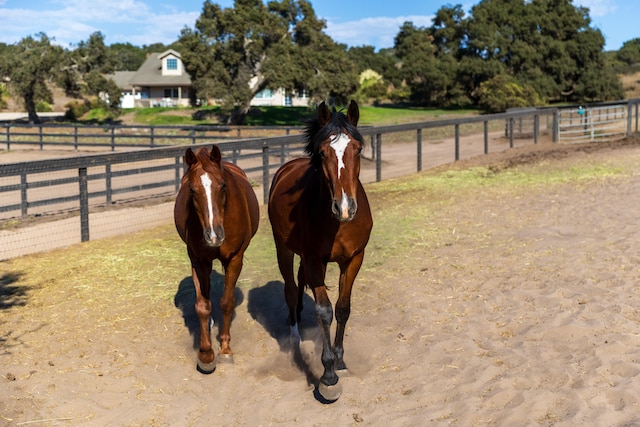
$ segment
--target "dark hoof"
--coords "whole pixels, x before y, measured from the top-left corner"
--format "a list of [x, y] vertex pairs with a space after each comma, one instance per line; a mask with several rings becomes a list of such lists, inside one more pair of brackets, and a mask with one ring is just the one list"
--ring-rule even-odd
[[202, 362], [202, 361], [198, 359], [197, 364], [197, 371], [203, 374], [210, 374], [214, 372], [216, 368], [216, 359], [209, 363]]
[[340, 383], [335, 384], [330, 386], [320, 382], [318, 386], [318, 391], [319, 395], [329, 403], [334, 402], [341, 396], [342, 392], [342, 387]]
[[234, 364], [234, 359], [233, 354], [218, 354], [218, 361], [222, 364]]

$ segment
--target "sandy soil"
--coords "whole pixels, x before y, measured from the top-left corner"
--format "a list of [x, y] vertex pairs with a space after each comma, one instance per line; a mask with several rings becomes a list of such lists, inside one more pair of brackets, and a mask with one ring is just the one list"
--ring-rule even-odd
[[[432, 225], [451, 233], [444, 245], [407, 248], [407, 258], [389, 261], [384, 275], [369, 273], [366, 263], [357, 281], [345, 346], [351, 376], [341, 379], [345, 394], [330, 406], [315, 400], [312, 384], [288, 354], [286, 316], [279, 277], [237, 294], [238, 305], [232, 331], [236, 365], [220, 365], [214, 374], [206, 377], [195, 371], [193, 293], [188, 279], [177, 285], [173, 303], [139, 307], [142, 299], [107, 301], [99, 311], [88, 309], [74, 299], [74, 289], [55, 290], [18, 306], [0, 306], [0, 422], [7, 425], [250, 426], [336, 425], [411, 426], [421, 425], [490, 426], [640, 426], [640, 186], [640, 145], [620, 143], [606, 149], [587, 147], [532, 147], [455, 164], [456, 169], [488, 163], [500, 168], [534, 163], [540, 167], [567, 168], [582, 160], [620, 165], [633, 171], [628, 176], [531, 189], [514, 194], [452, 194], [452, 200], [436, 216]], [[302, 363], [316, 376], [321, 373], [317, 327], [307, 311], [302, 346]]]

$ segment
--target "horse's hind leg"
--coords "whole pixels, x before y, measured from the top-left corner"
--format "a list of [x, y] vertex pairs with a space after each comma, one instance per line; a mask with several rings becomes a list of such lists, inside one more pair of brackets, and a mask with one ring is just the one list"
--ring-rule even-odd
[[212, 268], [210, 263], [204, 262], [192, 262], [192, 276], [196, 293], [196, 297], [195, 310], [199, 320], [200, 328], [200, 344], [197, 364], [197, 368], [201, 373], [210, 374], [215, 370], [215, 354], [212, 347], [210, 332], [211, 305], [210, 298], [210, 276]]
[[291, 330], [291, 340], [293, 345], [299, 345], [301, 339], [299, 334], [298, 323], [299, 319], [298, 312], [298, 299], [297, 295], [298, 291], [295, 281], [293, 267], [294, 253], [276, 240], [276, 245], [278, 265], [284, 281], [284, 290], [285, 298], [289, 311], [289, 319]]
[[340, 265], [339, 296], [335, 308], [335, 314], [337, 325], [333, 350], [335, 357], [335, 369], [340, 375], [344, 375], [348, 373], [347, 367], [343, 359], [344, 351], [343, 342], [346, 325], [350, 315], [350, 303], [353, 284], [362, 264], [364, 256], [364, 250], [352, 258], [349, 263]]

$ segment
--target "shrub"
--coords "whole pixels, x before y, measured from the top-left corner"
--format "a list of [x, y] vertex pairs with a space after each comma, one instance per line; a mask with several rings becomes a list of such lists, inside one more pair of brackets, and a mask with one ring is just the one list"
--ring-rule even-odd
[[90, 103], [82, 100], [73, 100], [66, 104], [65, 105], [66, 110], [65, 114], [65, 118], [69, 120], [78, 120], [89, 111], [90, 111], [91, 107]]

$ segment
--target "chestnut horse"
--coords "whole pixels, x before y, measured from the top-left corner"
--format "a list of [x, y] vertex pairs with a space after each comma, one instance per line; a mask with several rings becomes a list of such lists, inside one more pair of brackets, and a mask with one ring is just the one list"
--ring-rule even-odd
[[[310, 156], [292, 160], [283, 165], [275, 174], [269, 195], [268, 212], [276, 245], [278, 264], [285, 283], [285, 297], [289, 310], [292, 340], [299, 345], [300, 341], [298, 326], [301, 318], [302, 304], [305, 286], [309, 286], [314, 294], [316, 316], [321, 330], [323, 346], [321, 358], [324, 369], [317, 390], [323, 398], [329, 401], [336, 401], [342, 392], [337, 373], [348, 371], [343, 359], [343, 341], [346, 323], [349, 317], [352, 286], [362, 264], [373, 222], [366, 194], [359, 179], [360, 154], [365, 142], [356, 128], [360, 110], [355, 102], [351, 100], [346, 117], [342, 112], [330, 111], [323, 101], [318, 108], [316, 118], [307, 124], [305, 152]], [[340, 266], [339, 293], [335, 308], [337, 325], [334, 342], [331, 346], [330, 328], [333, 318], [333, 310], [325, 282], [327, 262], [335, 262]], [[294, 253], [300, 256], [297, 287], [294, 277]]]
[[213, 259], [219, 259], [225, 271], [224, 290], [220, 303], [223, 319], [219, 337], [221, 344], [218, 358], [233, 363], [232, 352], [230, 346], [230, 327], [232, 314], [235, 307], [234, 289], [243, 265], [243, 255], [258, 228], [259, 218], [259, 207], [256, 196], [244, 172], [238, 167], [221, 159], [221, 152], [215, 144], [211, 150], [201, 146], [194, 154], [191, 148], [187, 149], [184, 158], [187, 168], [181, 182], [174, 209], [174, 219], [178, 233], [187, 246], [187, 250], [191, 263], [193, 280], [196, 293], [195, 310], [199, 319], [200, 329], [200, 345], [197, 364], [198, 370], [203, 373], [211, 373], [215, 370], [216, 360], [210, 336], [211, 322], [210, 279]]

